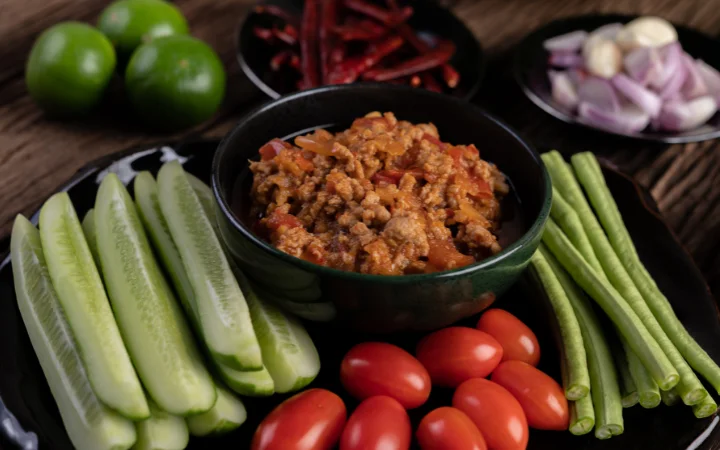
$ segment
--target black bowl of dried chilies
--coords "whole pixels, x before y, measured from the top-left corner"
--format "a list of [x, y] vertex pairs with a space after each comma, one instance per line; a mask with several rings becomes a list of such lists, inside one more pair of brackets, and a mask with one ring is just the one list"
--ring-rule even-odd
[[409, 85], [468, 99], [474, 95], [479, 87], [484, 67], [484, 56], [480, 45], [467, 27], [447, 9], [430, 0], [415, 0], [407, 5], [394, 0], [273, 0], [256, 6], [243, 23], [238, 34], [238, 58], [243, 71], [258, 88], [273, 98], [301, 89], [331, 84], [344, 84], [367, 81]]

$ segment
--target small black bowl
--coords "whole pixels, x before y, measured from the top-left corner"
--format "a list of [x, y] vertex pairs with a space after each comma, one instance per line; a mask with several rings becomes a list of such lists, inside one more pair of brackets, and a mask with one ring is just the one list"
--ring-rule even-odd
[[[414, 0], [410, 3], [415, 12], [408, 22], [421, 36], [425, 34], [449, 39], [456, 45], [456, 52], [450, 62], [461, 75], [460, 83], [456, 88], [446, 90], [450, 95], [469, 100], [475, 95], [479, 88], [485, 70], [485, 57], [481, 46], [472, 33], [450, 10], [441, 6], [434, 0]], [[246, 18], [240, 27], [237, 37], [237, 57], [241, 68], [245, 74], [260, 90], [273, 99], [297, 91], [298, 75], [290, 69], [284, 68], [277, 72], [270, 71], [270, 60], [278, 52], [278, 47], [271, 46], [254, 36], [253, 29], [258, 26], [269, 27], [274, 23], [272, 17], [252, 11]], [[276, 5], [299, 18], [302, 14], [304, 0], [272, 0], [259, 3]]]
[[[213, 161], [212, 183], [216, 201], [219, 207], [217, 220], [222, 237], [237, 261], [265, 294], [306, 319], [343, 323], [360, 330], [380, 332], [438, 328], [483, 310], [518, 279], [538, 245], [551, 203], [551, 189], [548, 175], [536, 151], [511, 129], [476, 106], [455, 98], [409, 87], [378, 84], [323, 87], [290, 95], [259, 108], [245, 117], [221, 142]], [[515, 241], [507, 242], [500, 253], [476, 264], [452, 271], [419, 275], [385, 276], [347, 272], [316, 265], [281, 252], [254, 234], [251, 228], [251, 219], [245, 215], [250, 202], [251, 176], [247, 160], [258, 158], [258, 148], [274, 137], [285, 139], [319, 127], [345, 129], [356, 119], [372, 111], [393, 111], [399, 119], [417, 123], [434, 122], [443, 140], [453, 143], [475, 143], [483, 158], [495, 163], [510, 179], [516, 199]], [[513, 229], [509, 224], [500, 231]]]
[[[546, 112], [567, 123], [576, 124], [598, 131], [641, 140], [669, 143], [682, 143], [702, 141], [720, 137], [720, 114], [716, 114], [704, 125], [689, 131], [677, 133], [654, 131], [646, 131], [635, 133], [627, 133], [598, 128], [580, 121], [577, 117], [571, 115], [553, 99], [547, 74], [548, 68], [548, 53], [543, 47], [544, 41], [552, 37], [578, 30], [592, 31], [603, 25], [613, 23], [626, 23], [640, 16], [610, 14], [606, 15], [591, 14], [556, 20], [536, 30], [524, 38], [516, 49], [514, 71], [515, 78], [528, 98]], [[701, 59], [713, 67], [720, 69], [720, 54], [717, 50], [720, 45], [719, 41], [691, 28], [673, 24], [677, 31], [680, 43], [685, 51], [695, 58]]]

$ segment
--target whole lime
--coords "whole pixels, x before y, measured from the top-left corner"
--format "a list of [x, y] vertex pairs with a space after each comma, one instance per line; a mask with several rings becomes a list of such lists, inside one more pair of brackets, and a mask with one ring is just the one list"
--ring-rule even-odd
[[131, 103], [139, 116], [152, 126], [165, 129], [177, 129], [197, 124], [211, 117], [220, 105], [224, 96], [226, 78], [222, 63], [213, 49], [203, 42], [189, 36], [175, 35], [153, 40], [140, 46], [131, 57], [127, 67], [125, 77], [126, 89]]
[[85, 113], [99, 102], [113, 74], [116, 62], [114, 49], [106, 37], [95, 28], [79, 22], [66, 22], [55, 25], [43, 32], [33, 45], [26, 67], [25, 78], [27, 89], [32, 98], [51, 115], [60, 116], [73, 116]]
[[173, 5], [163, 0], [119, 0], [108, 6], [101, 14], [98, 20], [98, 28], [108, 37], [115, 47], [120, 61], [126, 63], [133, 51], [142, 44], [156, 38], [177, 34], [188, 35], [188, 25], [180, 11]]

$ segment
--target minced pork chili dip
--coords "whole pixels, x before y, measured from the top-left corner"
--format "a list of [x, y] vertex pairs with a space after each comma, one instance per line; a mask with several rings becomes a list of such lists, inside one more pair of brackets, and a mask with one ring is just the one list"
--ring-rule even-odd
[[472, 264], [502, 250], [494, 233], [500, 224], [500, 199], [510, 192], [505, 177], [494, 165], [483, 160], [475, 145], [452, 145], [441, 141], [436, 127], [432, 124], [415, 124], [397, 120], [393, 113], [372, 112], [354, 121], [350, 129], [334, 134], [320, 129], [311, 134], [295, 138], [293, 145], [278, 139], [271, 140], [259, 150], [261, 161], [249, 163], [253, 176], [251, 217], [259, 218], [254, 229], [281, 251], [313, 263], [343, 270], [370, 274], [393, 275], [426, 273], [447, 270]]

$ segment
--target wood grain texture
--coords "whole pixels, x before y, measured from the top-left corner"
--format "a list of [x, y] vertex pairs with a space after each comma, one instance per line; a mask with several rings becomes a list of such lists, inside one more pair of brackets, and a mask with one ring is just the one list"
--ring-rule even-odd
[[[554, 120], [530, 103], [511, 78], [511, 49], [525, 34], [551, 20], [578, 14], [597, 12], [636, 14], [655, 14], [715, 36], [720, 32], [720, 0], [508, 0], [456, 1], [448, 0], [455, 12], [477, 36], [491, 59], [483, 87], [475, 100], [519, 130], [540, 149], [556, 148], [567, 153], [589, 149], [610, 160], [651, 191], [660, 209], [707, 276], [716, 295], [720, 294], [720, 152], [717, 142], [672, 146], [638, 143], [580, 129]], [[31, 45], [42, 30], [59, 21], [68, 20], [95, 21], [99, 13], [109, 2], [96, 0], [0, 0], [0, 206], [0, 237], [6, 236], [16, 213], [30, 213], [62, 183], [88, 162], [107, 154], [129, 147], [200, 133], [209, 136], [221, 136], [253, 105], [265, 100], [240, 73], [235, 57], [234, 33], [253, 3], [249, 0], [180, 0], [176, 3], [189, 20], [192, 34], [206, 41], [218, 51], [228, 71], [228, 96], [222, 109], [214, 119], [196, 129], [175, 135], [153, 134], [134, 121], [123, 101], [121, 81], [116, 80], [108, 97], [96, 114], [80, 121], [60, 122], [48, 120], [27, 96], [23, 81], [24, 64]]]

